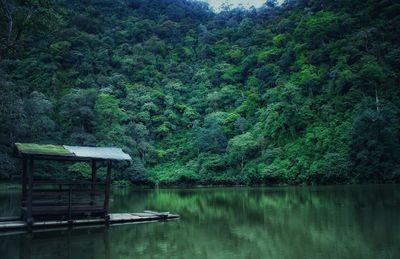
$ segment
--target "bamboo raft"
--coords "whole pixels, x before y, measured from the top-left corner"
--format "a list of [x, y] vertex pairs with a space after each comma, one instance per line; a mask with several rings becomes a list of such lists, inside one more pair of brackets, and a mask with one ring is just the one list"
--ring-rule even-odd
[[72, 220], [54, 220], [38, 221], [30, 225], [19, 217], [6, 217], [0, 218], [0, 232], [6, 233], [9, 232], [19, 232], [53, 230], [73, 228], [81, 228], [98, 227], [112, 225], [118, 225], [133, 224], [149, 222], [165, 221], [178, 219], [180, 215], [172, 214], [168, 212], [161, 212], [147, 211], [147, 210], [141, 213], [109, 213], [109, 219], [99, 218], [76, 219]]

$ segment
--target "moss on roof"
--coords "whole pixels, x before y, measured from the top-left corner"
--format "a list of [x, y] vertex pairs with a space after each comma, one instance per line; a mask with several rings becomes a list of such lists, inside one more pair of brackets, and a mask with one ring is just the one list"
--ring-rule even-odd
[[50, 145], [42, 144], [22, 143], [17, 143], [15, 144], [19, 152], [26, 154], [34, 154], [53, 155], [72, 155], [74, 154], [60, 145]]

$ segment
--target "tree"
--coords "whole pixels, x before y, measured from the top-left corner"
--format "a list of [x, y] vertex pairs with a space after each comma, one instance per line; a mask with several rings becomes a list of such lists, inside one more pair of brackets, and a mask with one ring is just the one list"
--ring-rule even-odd
[[29, 35], [28, 31], [32, 30], [38, 33], [42, 31], [47, 31], [58, 22], [57, 16], [51, 6], [47, 1], [27, 0], [1, 0], [0, 5], [0, 57], [3, 57], [11, 51], [15, 50], [20, 44], [23, 38], [24, 33]]
[[26, 134], [25, 113], [23, 105], [23, 101], [17, 92], [18, 91], [14, 91], [15, 85], [11, 82], [0, 78], [0, 154], [0, 177], [7, 178], [16, 173], [17, 169], [16, 162], [11, 156], [13, 145], [19, 139]]
[[388, 107], [383, 108], [379, 111], [365, 105], [356, 116], [354, 120], [351, 135], [351, 157], [356, 173], [355, 177], [357, 181], [363, 181], [379, 183], [393, 180], [399, 177], [400, 147], [400, 141], [399, 112], [396, 108]]
[[244, 162], [246, 158], [247, 155], [256, 148], [257, 144], [256, 140], [253, 135], [249, 132], [243, 134], [235, 136], [235, 137], [229, 140], [228, 145], [227, 151], [229, 155], [233, 157], [234, 160], [239, 160], [241, 172], [241, 174], [243, 174], [244, 168]]
[[113, 145], [125, 147], [131, 140], [125, 135], [125, 129], [122, 125], [123, 120], [126, 119], [126, 112], [119, 107], [119, 101], [109, 94], [102, 93], [98, 95], [95, 106], [96, 121], [95, 134], [101, 144], [115, 146]]
[[193, 128], [193, 131], [195, 139], [196, 146], [198, 147], [198, 152], [211, 152], [220, 153], [224, 151], [227, 143], [227, 139], [221, 126], [216, 122], [212, 122], [208, 124], [204, 128], [199, 126], [195, 124]]
[[125, 117], [126, 117], [126, 113], [119, 107], [119, 103], [118, 100], [113, 97], [113, 96], [109, 94], [102, 93], [98, 95], [95, 106], [95, 110], [97, 118], [97, 120], [101, 122], [103, 125], [107, 126], [111, 126], [114, 124], [120, 124]]
[[150, 144], [148, 138], [149, 140], [149, 131], [146, 126], [141, 123], [134, 123], [132, 122], [127, 125], [126, 134], [134, 140], [134, 147], [131, 148], [136, 151], [135, 154], [136, 155], [140, 157], [142, 165], [145, 166], [149, 149]]
[[26, 122], [28, 129], [27, 134], [27, 138], [37, 140], [35, 141], [45, 140], [54, 136], [56, 125], [52, 117], [54, 113], [54, 107], [52, 102], [47, 99], [45, 95], [39, 92], [34, 91], [30, 95], [28, 99], [24, 101], [24, 106], [26, 117]]
[[62, 101], [62, 109], [60, 113], [64, 121], [64, 127], [69, 129], [69, 131], [72, 143], [79, 145], [94, 145], [96, 142], [94, 135], [93, 137], [94, 132], [95, 122], [95, 112], [94, 110], [97, 97], [97, 92], [93, 89], [83, 90], [85, 89], [74, 89], [71, 93], [65, 96]]
[[383, 90], [381, 86], [384, 80], [384, 74], [382, 66], [379, 63], [377, 59], [374, 56], [368, 55], [361, 58], [360, 63], [359, 79], [359, 83], [363, 90], [370, 94], [370, 96], [375, 96], [375, 101], [376, 109], [379, 113], [380, 106], [379, 101], [379, 94], [381, 94], [381, 90]]

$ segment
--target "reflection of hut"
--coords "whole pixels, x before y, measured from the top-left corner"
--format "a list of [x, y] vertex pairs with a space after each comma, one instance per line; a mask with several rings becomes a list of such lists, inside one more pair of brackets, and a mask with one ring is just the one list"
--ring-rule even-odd
[[[62, 146], [50, 145], [28, 144], [17, 143], [15, 146], [15, 154], [22, 159], [23, 163], [22, 186], [22, 199], [21, 203], [22, 213], [22, 217], [28, 224], [32, 224], [36, 220], [44, 220], [55, 219], [70, 220], [81, 218], [102, 218], [109, 219], [109, 203], [111, 176], [111, 167], [113, 161], [130, 161], [131, 157], [119, 148], [98, 147]], [[43, 160], [70, 161], [74, 162], [79, 161], [85, 161], [91, 163], [91, 181], [84, 180], [66, 181], [51, 180], [47, 181], [35, 180], [34, 173], [34, 160]], [[99, 182], [97, 176], [97, 166], [101, 163], [107, 164], [107, 172], [104, 183]]]

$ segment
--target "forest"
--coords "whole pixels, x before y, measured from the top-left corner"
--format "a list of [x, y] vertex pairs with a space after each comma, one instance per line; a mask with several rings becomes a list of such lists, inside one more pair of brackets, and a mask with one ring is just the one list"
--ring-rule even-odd
[[[236, 185], [396, 183], [400, 181], [400, 2], [391, 0], [287, 0], [282, 3], [270, 0], [258, 9], [233, 8], [227, 5], [217, 13], [204, 2], [187, 0], [0, 0], [0, 179], [19, 179], [21, 164], [13, 155], [14, 142], [120, 147], [134, 158], [129, 166], [115, 165], [114, 184], [126, 185], [131, 183], [141, 185]], [[83, 163], [71, 164], [41, 163], [38, 177], [47, 178], [69, 177], [85, 178], [90, 176], [90, 166]]]

